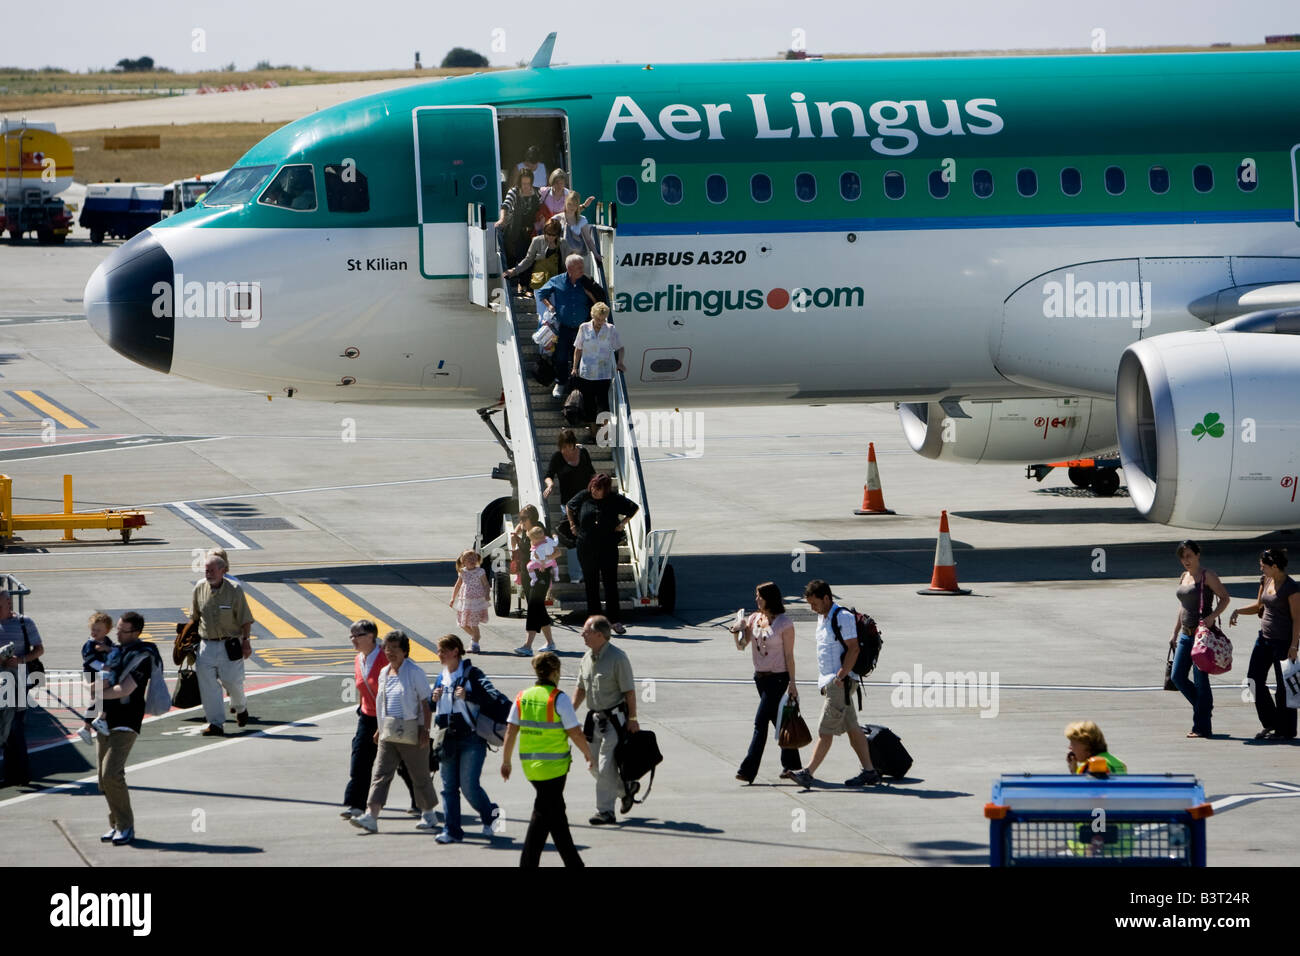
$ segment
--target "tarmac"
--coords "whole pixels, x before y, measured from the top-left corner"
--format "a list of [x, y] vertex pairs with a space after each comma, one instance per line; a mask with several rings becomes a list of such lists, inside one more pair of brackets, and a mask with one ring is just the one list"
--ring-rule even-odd
[[[1141, 520], [1124, 495], [1097, 500], [1054, 473], [1041, 485], [1025, 479], [1023, 463], [972, 467], [927, 461], [910, 453], [890, 405], [701, 408], [704, 454], [642, 449], [655, 527], [678, 529], [672, 559], [680, 593], [674, 614], [634, 614], [622, 639], [639, 683], [641, 727], [655, 731], [664, 755], [648, 799], [613, 827], [589, 827], [595, 785], [578, 766], [567, 781], [569, 821], [588, 865], [986, 866], [989, 831], [981, 810], [999, 773], [1064, 773], [1067, 722], [1095, 719], [1130, 772], [1196, 773], [1218, 810], [1208, 824], [1210, 865], [1290, 865], [1300, 844], [1290, 825], [1300, 784], [1295, 746], [1255, 743], [1256, 717], [1241, 688], [1255, 628], [1235, 628], [1236, 668], [1216, 680], [1215, 740], [1186, 739], [1191, 706], [1160, 688], [1167, 643], [1177, 609], [1175, 544], [1185, 533]], [[141, 610], [170, 665], [170, 640], [197, 577], [194, 556], [221, 542], [258, 609], [249, 674], [251, 725], [220, 741], [199, 737], [199, 710], [150, 719], [132, 753], [129, 775], [138, 839], [130, 848], [100, 844], [107, 809], [96, 789], [92, 749], [67, 738], [79, 724], [62, 708], [29, 715], [36, 786], [0, 791], [6, 863], [31, 866], [516, 864], [533, 796], [519, 769], [507, 783], [490, 753], [482, 781], [505, 814], [504, 832], [444, 847], [413, 828], [400, 786], [373, 837], [338, 819], [354, 725], [346, 620], [363, 613], [412, 633], [427, 672], [437, 637], [458, 630], [449, 602], [456, 554], [471, 544], [480, 508], [509, 489], [489, 473], [504, 455], [472, 411], [313, 404], [224, 391], [133, 366], [103, 344], [80, 317], [83, 282], [113, 244], [93, 248], [77, 233], [62, 247], [0, 246], [0, 470], [13, 477], [16, 511], [59, 510], [63, 473], [74, 475], [76, 509], [146, 507], [150, 523], [127, 544], [107, 532], [31, 532], [0, 556], [0, 567], [32, 589], [24, 604], [44, 635], [48, 670], [76, 672], [91, 610]], [[753, 787], [733, 779], [748, 744], [756, 701], [749, 653], [738, 653], [723, 627], [764, 580], [780, 584], [797, 624], [797, 671], [806, 702], [814, 701], [813, 617], [800, 595], [815, 576], [879, 621], [886, 642], [860, 715], [896, 730], [916, 761], [908, 778], [864, 791], [841, 786], [858, 768], [846, 741], [836, 741], [812, 791], [782, 780], [771, 744]], [[1221, 573], [1238, 607], [1255, 599], [1255, 557], [1265, 541], [1294, 542], [1296, 536], [1198, 533], [1207, 565]], [[523, 620], [492, 618], [475, 662], [509, 695], [530, 683], [528, 662], [510, 653], [523, 639]], [[929, 583], [940, 509], [949, 510], [959, 579], [971, 597], [934, 599], [915, 594]], [[920, 693], [931, 672], [975, 672], [991, 697], [963, 703]], [[869, 441], [875, 442], [890, 517], [858, 517]], [[573, 678], [583, 648], [576, 627], [555, 628], [567, 679]], [[52, 443], [41, 439], [49, 408], [58, 410]]]

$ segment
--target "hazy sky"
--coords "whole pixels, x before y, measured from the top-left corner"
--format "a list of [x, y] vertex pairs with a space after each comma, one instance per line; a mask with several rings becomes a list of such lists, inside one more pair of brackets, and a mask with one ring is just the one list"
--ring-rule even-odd
[[[496, 66], [529, 58], [549, 30], [559, 31], [556, 62], [687, 61], [767, 56], [790, 47], [796, 30], [802, 30], [809, 52], [877, 52], [1089, 47], [1095, 28], [1103, 28], [1108, 46], [1261, 42], [1265, 34], [1300, 33], [1300, 5], [1294, 0], [997, 0], [892, 0], [886, 3], [857, 0], [720, 0], [653, 0], [634, 4], [619, 2], [448, 3], [444, 0], [226, 0], [196, 3], [173, 0], [76, 0], [51, 5], [55, 23], [10, 34], [0, 54], [0, 66], [87, 68], [110, 67], [122, 57], [152, 56], [158, 64], [180, 70], [214, 69], [234, 61], [243, 70], [260, 60], [325, 69], [408, 68], [417, 49], [426, 65], [437, 65], [450, 47], [465, 46], [483, 53]], [[195, 30], [202, 30], [207, 51], [196, 52]], [[28, 8], [38, 19], [44, 4]]]

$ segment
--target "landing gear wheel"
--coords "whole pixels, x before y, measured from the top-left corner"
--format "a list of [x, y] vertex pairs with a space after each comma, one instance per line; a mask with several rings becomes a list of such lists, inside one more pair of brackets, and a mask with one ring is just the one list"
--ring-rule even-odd
[[40, 245], [48, 245], [54, 243], [54, 235], [52, 231], [47, 229], [37, 230], [37, 240]]
[[1116, 469], [1106, 468], [1108, 469], [1098, 469], [1096, 474], [1092, 481], [1091, 488], [1094, 494], [1099, 497], [1112, 497], [1119, 488], [1120, 482]]
[[658, 598], [659, 607], [662, 613], [671, 614], [675, 612], [676, 596], [675, 572], [670, 563], [665, 568], [659, 587]]
[[510, 617], [512, 609], [511, 579], [508, 572], [497, 572], [494, 576], [493, 592], [494, 610], [497, 617]]
[[1090, 487], [1097, 473], [1097, 469], [1092, 467], [1085, 467], [1073, 466], [1068, 468], [1067, 472], [1069, 479], [1075, 487], [1082, 488]]

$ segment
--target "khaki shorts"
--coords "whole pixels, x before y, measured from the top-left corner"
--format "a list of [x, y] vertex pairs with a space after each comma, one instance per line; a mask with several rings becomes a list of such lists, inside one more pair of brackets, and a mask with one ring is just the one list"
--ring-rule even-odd
[[[832, 736], [845, 733], [852, 727], [857, 726], [858, 720], [855, 706], [852, 697], [855, 692], [846, 682], [842, 685], [829, 684], [823, 691], [823, 705], [818, 730], [819, 736]], [[845, 686], [849, 686], [847, 696]]]

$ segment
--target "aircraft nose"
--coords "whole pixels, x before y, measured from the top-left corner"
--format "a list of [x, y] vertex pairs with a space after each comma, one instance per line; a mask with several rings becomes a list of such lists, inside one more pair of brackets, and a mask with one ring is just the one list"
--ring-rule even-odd
[[152, 233], [148, 230], [139, 234], [115, 250], [95, 269], [84, 290], [83, 303], [88, 321], [93, 330], [118, 353], [145, 367], [165, 373], [170, 373], [173, 355], [174, 323], [170, 291], [174, 278], [174, 262]]

